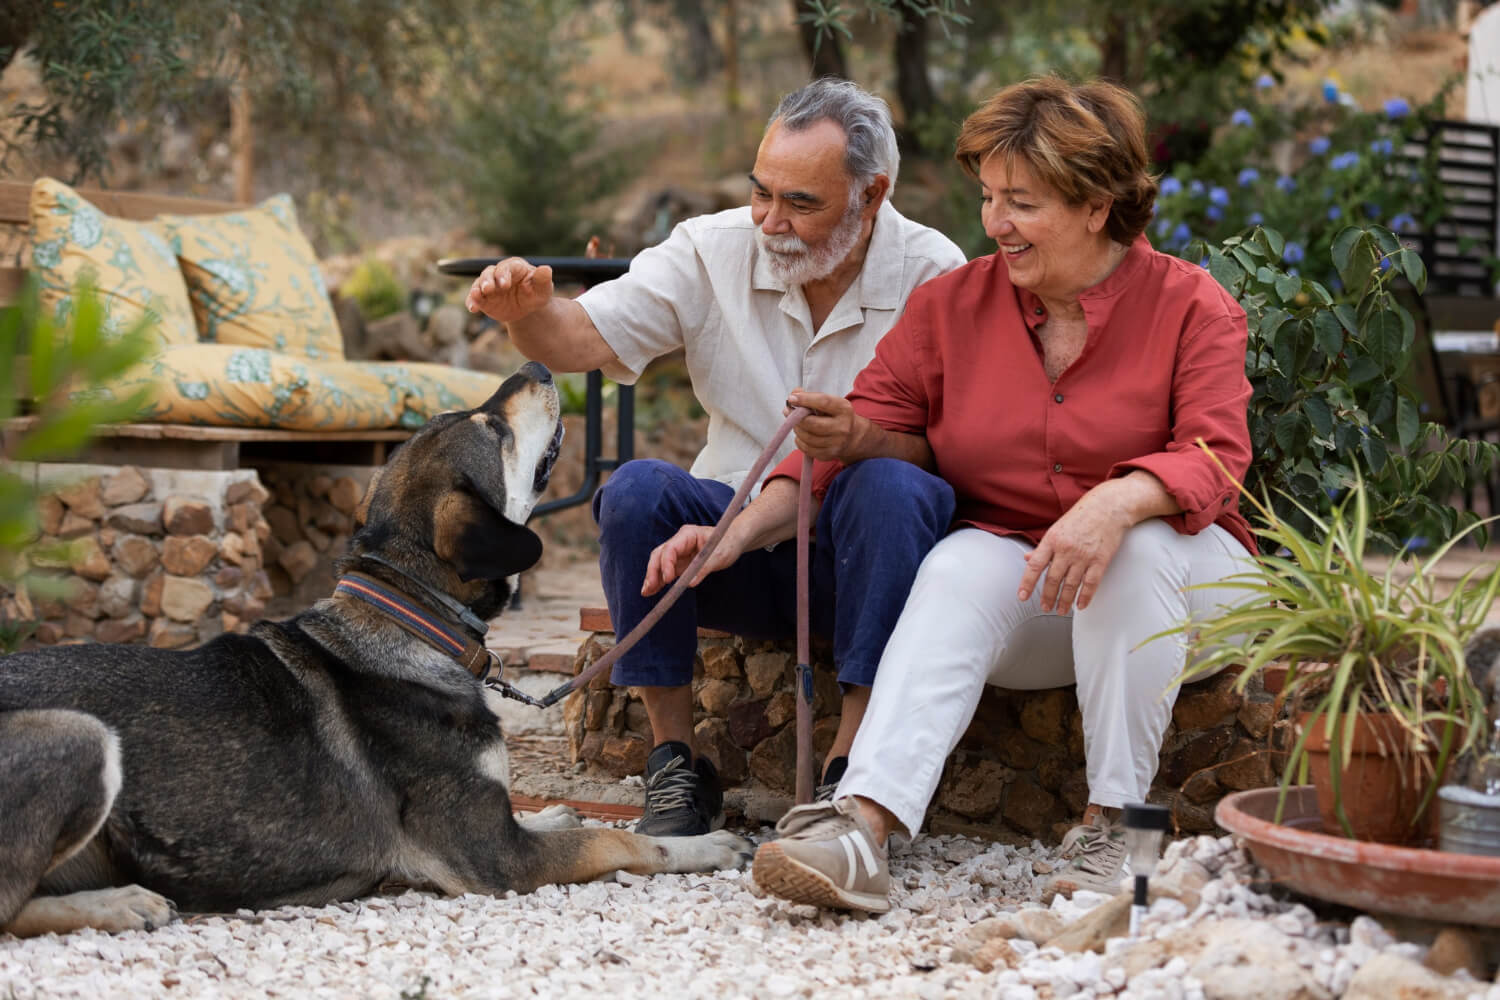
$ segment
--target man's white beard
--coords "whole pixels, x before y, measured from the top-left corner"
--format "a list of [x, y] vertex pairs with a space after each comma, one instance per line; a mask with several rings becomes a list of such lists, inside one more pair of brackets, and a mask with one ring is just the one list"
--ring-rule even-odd
[[846, 259], [860, 237], [862, 222], [858, 192], [853, 191], [845, 213], [829, 237], [819, 246], [810, 246], [793, 233], [770, 236], [757, 226], [756, 235], [759, 248], [765, 255], [772, 274], [789, 285], [800, 285], [825, 279]]

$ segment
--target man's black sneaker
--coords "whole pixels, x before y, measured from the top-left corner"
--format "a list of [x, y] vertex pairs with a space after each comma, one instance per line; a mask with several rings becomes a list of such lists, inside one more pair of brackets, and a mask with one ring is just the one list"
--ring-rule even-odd
[[828, 802], [833, 800], [839, 783], [848, 767], [848, 758], [844, 756], [838, 756], [829, 760], [821, 780], [816, 785], [813, 798], [814, 802]]
[[716, 769], [710, 761], [700, 757], [689, 766], [692, 751], [679, 741], [669, 741], [656, 746], [648, 757], [645, 776], [646, 791], [644, 812], [634, 829], [636, 833], [653, 836], [691, 836], [705, 834], [723, 826], [723, 795]]

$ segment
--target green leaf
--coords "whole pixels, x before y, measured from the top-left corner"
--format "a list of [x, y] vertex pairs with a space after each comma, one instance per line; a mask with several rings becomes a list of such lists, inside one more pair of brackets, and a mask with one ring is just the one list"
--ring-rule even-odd
[[1336, 358], [1342, 352], [1344, 344], [1345, 329], [1333, 313], [1325, 310], [1320, 310], [1314, 318], [1315, 342], [1319, 351], [1331, 358]]
[[1284, 301], [1290, 302], [1302, 290], [1302, 278], [1284, 274], [1274, 279], [1274, 287], [1277, 295]]
[[[1335, 238], [1331, 248], [1332, 258], [1339, 273], [1342, 278], [1350, 266], [1354, 247], [1363, 234], [1358, 228], [1348, 227], [1341, 231]], [[1345, 278], [1345, 285], [1349, 283]]]
[[1411, 284], [1418, 294], [1422, 294], [1425, 290], [1427, 283], [1427, 274], [1425, 265], [1418, 253], [1409, 249], [1403, 249], [1398, 256], [1398, 267], [1406, 278]]
[[1303, 405], [1314, 433], [1320, 437], [1331, 437], [1333, 430], [1333, 415], [1327, 402], [1324, 398], [1317, 396], [1310, 396], [1305, 400]]
[[1420, 428], [1420, 417], [1417, 406], [1406, 396], [1402, 396], [1397, 400], [1396, 417], [1398, 440], [1403, 450], [1410, 448], [1416, 439]]

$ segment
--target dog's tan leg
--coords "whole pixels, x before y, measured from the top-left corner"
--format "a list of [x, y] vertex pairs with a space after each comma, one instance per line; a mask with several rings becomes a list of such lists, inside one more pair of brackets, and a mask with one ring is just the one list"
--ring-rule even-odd
[[12, 921], [0, 930], [22, 937], [53, 933], [61, 934], [84, 928], [92, 928], [107, 932], [134, 930], [152, 930], [171, 921], [175, 915], [173, 904], [162, 896], [135, 885], [87, 891], [60, 896], [31, 898]]
[[703, 872], [745, 867], [753, 853], [753, 845], [742, 837], [723, 830], [696, 837], [655, 838], [608, 828], [585, 828], [538, 834], [533, 839], [532, 864], [525, 866], [513, 888], [524, 893], [544, 884], [587, 882], [614, 871], [623, 870], [638, 874]]
[[560, 803], [556, 803], [545, 807], [537, 812], [516, 815], [517, 823], [531, 833], [542, 833], [579, 828], [582, 823], [580, 815], [573, 807]]
[[58, 868], [90, 842], [105, 819], [122, 782], [119, 742], [106, 726], [93, 716], [68, 710], [19, 710], [0, 713], [0, 928], [6, 927], [22, 910], [48, 872]]

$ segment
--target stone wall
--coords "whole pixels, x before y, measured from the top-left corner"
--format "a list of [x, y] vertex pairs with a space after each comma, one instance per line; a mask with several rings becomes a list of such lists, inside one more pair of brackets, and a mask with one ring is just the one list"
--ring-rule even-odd
[[[983, 835], [1054, 839], [1077, 821], [1087, 803], [1081, 716], [1073, 688], [1018, 692], [987, 688], [973, 720], [948, 763], [927, 819], [930, 829]], [[703, 633], [695, 666], [695, 738], [702, 752], [716, 763], [727, 788], [770, 793], [772, 811], [789, 805], [794, 783], [795, 741], [794, 645]], [[1256, 681], [1243, 695], [1233, 690], [1235, 675], [1228, 674], [1186, 686], [1177, 700], [1150, 799], [1169, 806], [1181, 832], [1213, 831], [1212, 808], [1225, 793], [1274, 784], [1272, 741], [1281, 739], [1274, 701]], [[615, 689], [601, 676], [565, 702], [564, 720], [574, 759], [593, 772], [620, 777], [643, 772], [651, 733], [643, 705], [632, 689]], [[836, 733], [840, 695], [827, 646], [814, 645], [814, 748], [820, 763]], [[580, 673], [613, 645], [613, 633], [594, 633], [581, 648], [574, 669]]]
[[244, 631], [255, 619], [290, 615], [332, 592], [334, 562], [346, 549], [355, 510], [374, 471], [368, 467], [332, 467], [281, 463], [226, 471], [199, 471], [64, 464], [36, 465], [42, 538], [26, 558], [37, 582], [12, 590], [0, 589], [0, 623], [34, 623], [36, 644], [89, 640], [178, 648], [197, 645], [225, 631]]
[[260, 512], [268, 495], [253, 470], [192, 471], [82, 465], [50, 464], [34, 466], [37, 485], [44, 491], [39, 507], [42, 538], [23, 560], [34, 573], [31, 581], [12, 590], [0, 589], [0, 622], [35, 623], [34, 641], [43, 644], [86, 640], [145, 643], [164, 649], [195, 645], [225, 631], [242, 631], [260, 617], [272, 592], [261, 549], [271, 530]]

